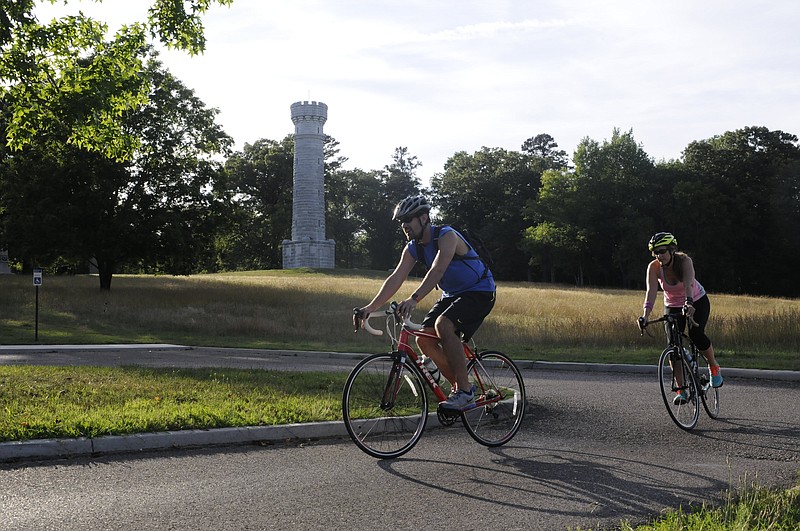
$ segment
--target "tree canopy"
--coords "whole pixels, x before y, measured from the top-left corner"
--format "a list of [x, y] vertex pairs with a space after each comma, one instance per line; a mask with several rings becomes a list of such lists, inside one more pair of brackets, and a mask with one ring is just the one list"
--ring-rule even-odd
[[146, 78], [141, 76], [143, 51], [148, 44], [148, 37], [158, 38], [163, 44], [195, 54], [206, 49], [201, 16], [213, 4], [230, 5], [233, 0], [192, 0], [182, 1], [154, 0], [148, 12], [148, 19], [123, 26], [110, 40], [106, 40], [107, 25], [78, 13], [42, 24], [33, 14], [34, 0], [0, 0], [0, 94], [7, 108], [6, 144], [15, 151], [36, 141], [37, 137], [51, 135], [54, 129], [67, 132], [66, 141], [80, 148], [98, 152], [117, 160], [129, 160], [138, 147], [138, 138], [124, 128], [124, 115], [146, 104], [151, 89]]
[[139, 147], [128, 162], [111, 159], [98, 152], [86, 150], [65, 140], [69, 132], [55, 130], [4, 158], [0, 182], [3, 210], [1, 215], [3, 240], [9, 245], [43, 261], [59, 258], [74, 260], [91, 258], [99, 270], [101, 287], [108, 290], [116, 265], [122, 262], [132, 264], [141, 263], [143, 271], [185, 273], [194, 271], [203, 250], [211, 247], [212, 229], [228, 191], [219, 187], [221, 164], [212, 158], [229, 147], [231, 140], [215, 123], [216, 111], [207, 109], [193, 93], [161, 67], [155, 57], [150, 57], [143, 73], [152, 89], [146, 104], [127, 114], [122, 124], [126, 132], [138, 139]]

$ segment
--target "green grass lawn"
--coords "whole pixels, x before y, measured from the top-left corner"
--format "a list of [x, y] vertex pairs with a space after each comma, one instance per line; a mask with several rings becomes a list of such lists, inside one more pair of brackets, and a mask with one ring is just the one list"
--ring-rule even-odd
[[74, 367], [0, 366], [0, 441], [71, 437], [92, 437], [172, 430], [196, 429], [341, 420], [341, 394], [346, 374], [309, 373], [292, 373], [258, 370], [220, 369], [171, 369], [136, 367]]

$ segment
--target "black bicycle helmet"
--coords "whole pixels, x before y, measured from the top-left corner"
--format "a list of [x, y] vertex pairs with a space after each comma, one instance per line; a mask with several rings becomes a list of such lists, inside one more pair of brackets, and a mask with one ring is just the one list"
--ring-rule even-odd
[[412, 195], [414, 196], [409, 196], [400, 201], [395, 207], [392, 220], [399, 220], [411, 216], [429, 212], [431, 210], [431, 206], [423, 195]]
[[668, 232], [658, 232], [651, 237], [648, 244], [648, 248], [651, 252], [657, 247], [668, 246], [672, 246], [677, 247], [678, 242], [674, 235]]

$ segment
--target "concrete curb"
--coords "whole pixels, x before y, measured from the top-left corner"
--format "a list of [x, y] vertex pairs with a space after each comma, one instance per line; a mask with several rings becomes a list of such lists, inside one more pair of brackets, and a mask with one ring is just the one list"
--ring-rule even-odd
[[343, 422], [339, 421], [269, 426], [256, 426], [207, 430], [188, 430], [138, 434], [123, 436], [109, 436], [93, 438], [59, 439], [48, 439], [6, 442], [0, 443], [0, 463], [20, 460], [61, 458], [171, 449], [218, 446], [225, 445], [325, 438], [346, 436], [347, 432]]
[[6, 351], [15, 352], [33, 351], [54, 352], [65, 350], [92, 351], [116, 350], [127, 349], [158, 350], [192, 350], [194, 347], [180, 345], [166, 344], [91, 344], [87, 345], [81, 344], [37, 344], [35, 345], [0, 345], [0, 352]]
[[[38, 459], [50, 459], [132, 452], [254, 443], [341, 437], [348, 436], [342, 421], [323, 422], [269, 426], [256, 426], [207, 430], [187, 430], [91, 438], [59, 439], [47, 439], [4, 442], [0, 443], [0, 463]], [[657, 374], [657, 365], [635, 365], [515, 360], [521, 370], [540, 370]], [[0, 350], [101, 350], [131, 348], [155, 350], [190, 350], [195, 348], [177, 345], [139, 345], [68, 345], [0, 346]], [[723, 374], [730, 378], [800, 381], [800, 371], [788, 371], [724, 368]], [[364, 358], [366, 354], [354, 353], [288, 351], [272, 350], [268, 353], [278, 356], [294, 356], [357, 359]], [[439, 423], [435, 416], [429, 417], [429, 428]]]

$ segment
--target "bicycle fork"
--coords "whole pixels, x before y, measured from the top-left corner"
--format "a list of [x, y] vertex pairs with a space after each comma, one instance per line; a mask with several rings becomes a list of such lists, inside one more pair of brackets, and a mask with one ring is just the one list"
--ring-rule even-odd
[[682, 356], [673, 350], [670, 355], [670, 362], [673, 374], [672, 392], [684, 391], [689, 387], [686, 382], [687, 376], [685, 373], [685, 367]]
[[402, 382], [401, 377], [406, 358], [404, 354], [398, 352], [389, 374], [382, 397], [380, 405], [380, 409], [385, 411], [393, 409], [396, 397]]

